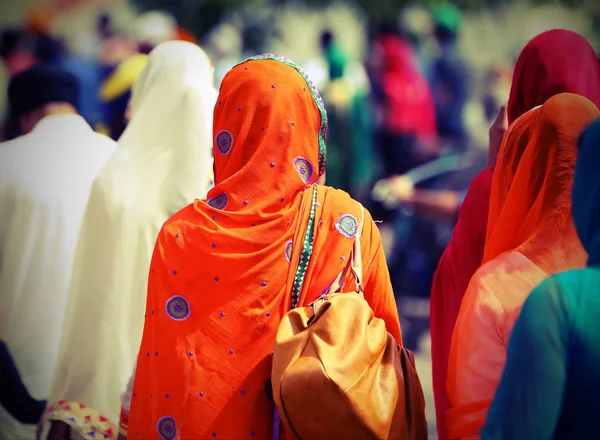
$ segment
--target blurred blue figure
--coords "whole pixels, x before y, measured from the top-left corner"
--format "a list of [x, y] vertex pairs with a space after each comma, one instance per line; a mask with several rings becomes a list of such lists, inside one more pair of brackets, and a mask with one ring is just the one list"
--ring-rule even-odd
[[435, 7], [432, 14], [435, 28], [435, 36], [439, 46], [440, 54], [431, 67], [430, 80], [436, 104], [436, 112], [438, 131], [439, 135], [450, 143], [454, 151], [462, 152], [466, 147], [466, 141], [468, 136], [463, 115], [465, 107], [469, 97], [468, 89], [469, 73], [465, 62], [456, 44], [458, 35], [462, 24], [462, 14], [458, 8], [453, 5], [444, 3]]

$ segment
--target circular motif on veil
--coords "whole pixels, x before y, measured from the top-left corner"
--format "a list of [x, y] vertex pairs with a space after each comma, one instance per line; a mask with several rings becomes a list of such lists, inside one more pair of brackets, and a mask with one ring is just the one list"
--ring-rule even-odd
[[310, 182], [313, 176], [314, 170], [313, 166], [308, 159], [302, 157], [298, 157], [294, 159], [294, 167], [299, 174], [304, 183]]
[[340, 217], [336, 223], [336, 229], [343, 235], [349, 238], [354, 238], [358, 231], [358, 223], [357, 219], [353, 216], [349, 214], [346, 214]]
[[233, 144], [233, 137], [231, 133], [227, 130], [221, 130], [216, 136], [216, 140], [215, 138], [217, 148], [221, 154], [226, 155], [230, 152]]
[[293, 245], [293, 240], [292, 242], [291, 240], [287, 242], [285, 250], [285, 256], [288, 263], [292, 262], [291, 261]]
[[176, 424], [174, 418], [169, 416], [165, 416], [160, 419], [157, 424], [157, 430], [160, 436], [165, 440], [171, 440], [175, 439], [177, 433], [176, 428]]
[[222, 193], [212, 198], [207, 201], [208, 205], [216, 209], [222, 210], [225, 209], [228, 203], [228, 197], [226, 193]]
[[190, 314], [190, 308], [189, 304], [185, 298], [181, 296], [173, 296], [166, 302], [165, 307], [167, 314], [173, 319], [177, 321], [181, 321], [187, 319]]

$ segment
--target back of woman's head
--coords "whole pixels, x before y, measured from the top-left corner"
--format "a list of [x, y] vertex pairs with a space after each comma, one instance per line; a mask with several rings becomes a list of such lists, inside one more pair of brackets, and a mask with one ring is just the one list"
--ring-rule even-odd
[[297, 191], [314, 182], [325, 172], [325, 139], [327, 127], [327, 118], [323, 102], [317, 90], [300, 68], [291, 61], [279, 56], [267, 54], [252, 58], [233, 68], [224, 78], [215, 108], [213, 133], [215, 164], [215, 186], [210, 194], [209, 205], [220, 209], [237, 210], [248, 204], [256, 206], [258, 203], [279, 206]]
[[579, 145], [579, 154], [576, 167], [572, 195], [572, 215], [578, 235], [589, 256], [588, 265], [600, 266], [600, 119], [597, 119], [582, 135]]
[[151, 184], [158, 187], [161, 195], [153, 194], [158, 204], [175, 206], [168, 209], [171, 213], [198, 198], [204, 197], [208, 188], [208, 171], [211, 165], [211, 136], [212, 118], [216, 94], [213, 84], [213, 68], [205, 52], [193, 43], [170, 41], [158, 45], [149, 55], [146, 67], [133, 85], [130, 110], [131, 119], [119, 142], [117, 153], [107, 167], [122, 178], [131, 181], [132, 186], [141, 186], [154, 194], [157, 190], [148, 189]]
[[508, 106], [508, 113], [509, 123], [513, 122], [524, 113], [543, 103], [551, 97], [560, 93], [572, 93], [585, 97], [600, 107], [600, 66], [596, 55], [592, 47], [584, 37], [572, 31], [556, 29], [542, 33], [531, 40], [525, 47], [520, 54], [515, 67]]
[[553, 240], [559, 239], [571, 218], [571, 202], [570, 197], [577, 154], [578, 135], [600, 114], [595, 105], [585, 98], [572, 94], [560, 94], [551, 98], [542, 106], [527, 113], [510, 126], [502, 144], [493, 178], [484, 262], [491, 260], [503, 252], [517, 249], [528, 243], [528, 247], [552, 245]]

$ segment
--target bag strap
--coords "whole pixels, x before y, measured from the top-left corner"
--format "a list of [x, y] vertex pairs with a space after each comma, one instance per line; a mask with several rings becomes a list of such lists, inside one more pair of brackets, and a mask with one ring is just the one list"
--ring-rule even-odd
[[355, 241], [353, 246], [351, 260], [351, 269], [355, 277], [356, 283], [356, 292], [363, 294], [363, 288], [362, 279], [363, 275], [362, 264], [361, 241], [363, 231], [364, 227], [365, 213], [364, 207], [360, 203], [361, 214], [361, 218], [359, 226], [355, 237]]
[[312, 256], [313, 247], [317, 198], [317, 185], [313, 185], [313, 191], [310, 208], [310, 212], [306, 230], [303, 239], [302, 246], [303, 246], [294, 279], [292, 288], [291, 309], [297, 308], [299, 302], [305, 279], [307, 270]]

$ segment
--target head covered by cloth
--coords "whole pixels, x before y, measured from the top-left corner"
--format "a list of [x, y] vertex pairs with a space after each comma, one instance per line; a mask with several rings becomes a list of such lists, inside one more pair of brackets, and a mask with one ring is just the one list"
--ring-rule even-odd
[[571, 191], [577, 153], [577, 144], [580, 134], [599, 114], [595, 105], [585, 98], [572, 94], [561, 94], [551, 98], [541, 107], [524, 115], [509, 128], [501, 147], [493, 179], [484, 259], [484, 263], [493, 259], [505, 251], [518, 250], [532, 260], [541, 258], [545, 254], [549, 256], [556, 254], [557, 261], [549, 265], [560, 267], [564, 260], [581, 252], [576, 238], [568, 233], [571, 223]]
[[[443, 417], [450, 405], [446, 392], [446, 376], [452, 332], [461, 303], [469, 282], [477, 269], [481, 266], [488, 229], [488, 211], [494, 171], [487, 167], [472, 182], [460, 211], [452, 239], [441, 259], [434, 280], [431, 296], [431, 316], [433, 376], [439, 429], [442, 435], [445, 428]], [[579, 35], [566, 30], [553, 30], [539, 35], [529, 42], [519, 56], [514, 72], [508, 106], [508, 118], [512, 125], [520, 116], [559, 93], [572, 93], [582, 95], [598, 105], [600, 101], [600, 74], [595, 54], [587, 41]], [[510, 159], [516, 164], [524, 149], [515, 149]], [[529, 155], [533, 154], [538, 145], [533, 141], [528, 144]], [[487, 261], [498, 253], [487, 250]], [[527, 185], [526, 180], [521, 183]]]
[[578, 160], [576, 165], [572, 196], [572, 214], [577, 233], [585, 249], [588, 253], [588, 266], [600, 266], [600, 119], [597, 119], [584, 133], [580, 139]]
[[[133, 85], [131, 122], [119, 140], [116, 150], [94, 182], [80, 234], [70, 287], [70, 297], [65, 316], [60, 354], [49, 402], [52, 406], [61, 400], [82, 402], [113, 422], [118, 421], [120, 397], [135, 366], [143, 328], [149, 266], [157, 235], [162, 225], [170, 216], [197, 198], [204, 198], [208, 190], [212, 166], [211, 141], [212, 114], [216, 98], [210, 60], [201, 48], [188, 42], [167, 42], [159, 45], [149, 54], [147, 66]], [[84, 364], [78, 361], [83, 358], [88, 359]]]
[[[157, 242], [150, 271], [145, 327], [137, 367], [130, 417], [129, 433], [144, 438], [205, 438], [214, 436], [218, 438], [271, 437], [273, 403], [268, 393], [275, 336], [281, 318], [291, 307], [292, 291], [298, 292], [301, 306], [323, 293], [346, 266], [358, 227], [361, 208], [344, 193], [321, 186], [312, 186], [324, 172], [327, 117], [320, 95], [301, 69], [291, 61], [275, 55], [260, 55], [235, 66], [224, 78], [215, 108], [213, 133], [215, 183], [206, 200], [199, 200], [176, 214], [164, 225]], [[377, 231], [369, 217], [363, 231], [364, 242], [362, 248], [364, 267], [368, 267], [381, 243], [371, 236]], [[395, 305], [383, 319], [395, 338], [401, 338]], [[319, 260], [307, 258], [311, 251]], [[153, 399], [149, 395], [169, 397]]]
[[15, 117], [19, 117], [26, 113], [40, 108], [48, 104], [55, 103], [64, 103], [72, 105], [76, 109], [78, 109], [80, 96], [80, 85], [76, 77], [70, 73], [58, 67], [51, 65], [39, 64], [16, 75], [10, 82], [8, 89], [8, 99], [11, 110]]
[[588, 41], [579, 34], [567, 30], [555, 29], [541, 34], [532, 39], [521, 52], [515, 66], [507, 110], [509, 123], [513, 122], [524, 113], [533, 108], [544, 103], [549, 98], [560, 93], [571, 93], [586, 97], [596, 105], [600, 107], [600, 67], [596, 53]]
[[[585, 263], [586, 255], [576, 234], [571, 215], [571, 195], [579, 135], [600, 113], [593, 103], [581, 96], [570, 94], [559, 94], [549, 99], [541, 106], [525, 114], [509, 127], [502, 144], [498, 162], [494, 171], [484, 263], [488, 263], [475, 273], [463, 298], [453, 334], [448, 369], [447, 391], [453, 406], [445, 413], [449, 438], [473, 438], [477, 435], [483, 424], [504, 366], [507, 340], [522, 303], [534, 286], [546, 277], [561, 271], [582, 267]], [[502, 277], [501, 285], [493, 284]]]

